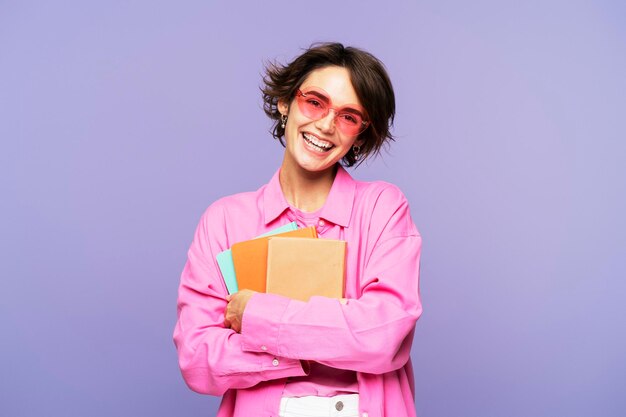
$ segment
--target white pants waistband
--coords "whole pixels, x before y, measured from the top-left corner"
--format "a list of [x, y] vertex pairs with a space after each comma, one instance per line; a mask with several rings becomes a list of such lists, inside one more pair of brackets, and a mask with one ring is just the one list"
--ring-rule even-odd
[[347, 394], [345, 395], [338, 395], [331, 397], [305, 396], [306, 397], [282, 397], [280, 404], [279, 417], [359, 417], [358, 403], [359, 394]]

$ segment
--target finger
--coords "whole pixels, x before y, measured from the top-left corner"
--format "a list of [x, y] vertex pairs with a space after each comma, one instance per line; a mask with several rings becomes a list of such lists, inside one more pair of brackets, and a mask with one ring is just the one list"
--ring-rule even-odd
[[240, 333], [241, 329], [241, 326], [239, 322], [236, 322], [231, 325], [231, 329], [238, 333]]

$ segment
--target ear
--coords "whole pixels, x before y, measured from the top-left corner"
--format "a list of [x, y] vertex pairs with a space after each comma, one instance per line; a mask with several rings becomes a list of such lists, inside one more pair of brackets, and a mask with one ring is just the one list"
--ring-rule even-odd
[[277, 106], [278, 111], [282, 114], [281, 115], [287, 116], [289, 112], [289, 108], [288, 104], [284, 101], [283, 100], [279, 100]]

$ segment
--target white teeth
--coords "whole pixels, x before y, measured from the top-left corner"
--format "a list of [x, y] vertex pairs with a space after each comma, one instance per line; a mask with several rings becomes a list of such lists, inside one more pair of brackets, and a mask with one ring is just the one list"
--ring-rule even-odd
[[313, 145], [323, 151], [326, 151], [333, 147], [333, 144], [329, 142], [321, 140], [312, 135], [306, 133], [302, 134], [308, 143]]

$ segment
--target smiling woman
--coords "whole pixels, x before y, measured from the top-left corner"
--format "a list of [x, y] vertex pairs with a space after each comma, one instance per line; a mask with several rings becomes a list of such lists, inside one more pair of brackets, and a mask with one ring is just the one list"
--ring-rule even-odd
[[[188, 254], [179, 289], [178, 320], [174, 334], [181, 370], [187, 384], [197, 392], [224, 396], [217, 416], [415, 416], [410, 350], [415, 324], [421, 313], [418, 285], [421, 238], [413, 223], [406, 199], [398, 188], [385, 182], [363, 182], [354, 180], [341, 165], [352, 166], [377, 153], [384, 142], [392, 138], [389, 131], [396, 110], [393, 89], [383, 65], [368, 52], [334, 43], [315, 45], [287, 65], [268, 68], [263, 91], [266, 112], [274, 121], [273, 134], [285, 147], [282, 165], [268, 184], [254, 192], [231, 195], [212, 204], [203, 215]], [[229, 295], [215, 257], [236, 243], [263, 234], [294, 221], [300, 227], [315, 226], [319, 238], [346, 241], [344, 299], [313, 296], [306, 302], [243, 288]], [[301, 280], [296, 273], [290, 279]]]
[[273, 136], [284, 144], [285, 128], [281, 120], [284, 116], [284, 108], [281, 112], [279, 104], [293, 100], [305, 80], [317, 70], [332, 67], [342, 68], [346, 71], [351, 89], [358, 99], [352, 103], [362, 103], [368, 120], [367, 128], [360, 136], [362, 147], [358, 155], [353, 152], [347, 152], [342, 161], [345, 166], [353, 166], [358, 160], [362, 162], [368, 155], [377, 153], [385, 141], [393, 139], [390, 130], [395, 114], [395, 97], [391, 82], [383, 65], [378, 59], [365, 51], [335, 43], [317, 45], [284, 66], [278, 64], [268, 67], [263, 92], [265, 113], [275, 121]]

